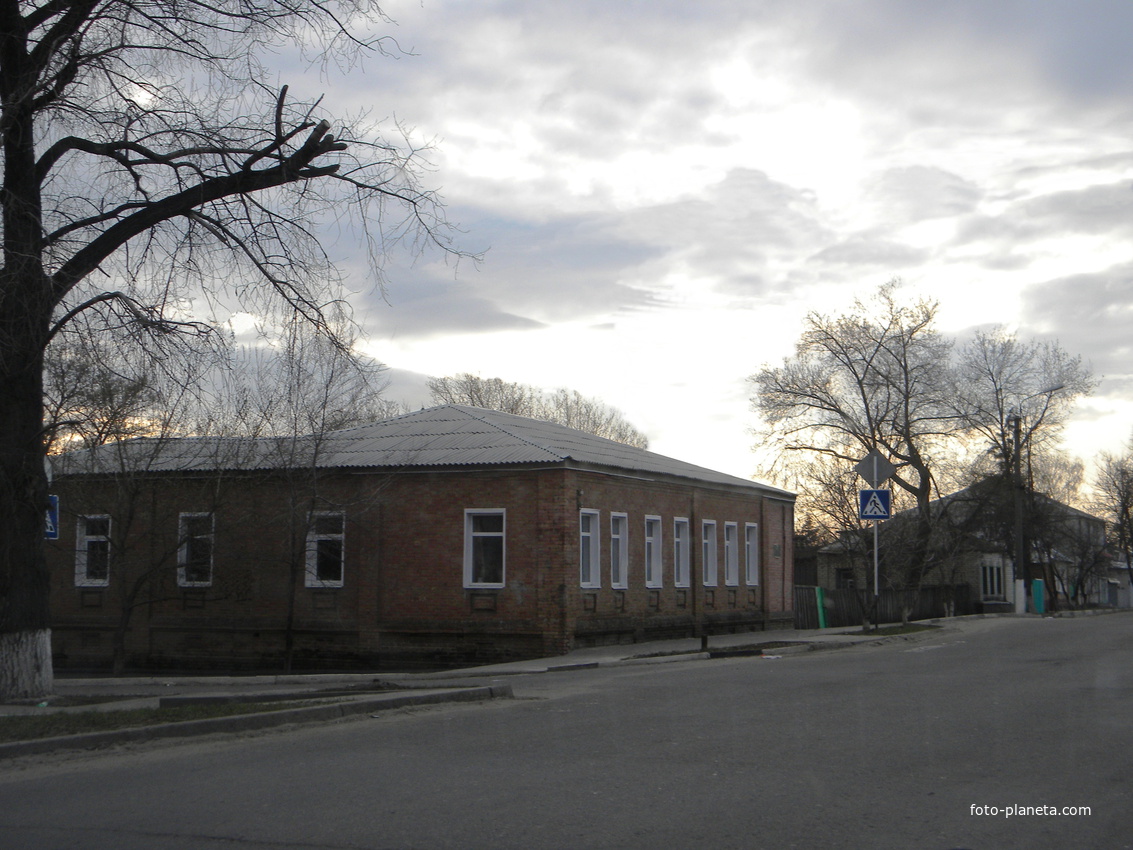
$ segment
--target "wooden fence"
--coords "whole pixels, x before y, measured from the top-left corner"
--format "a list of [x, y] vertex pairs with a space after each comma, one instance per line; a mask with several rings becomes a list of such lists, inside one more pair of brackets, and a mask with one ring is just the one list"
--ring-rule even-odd
[[[886, 589], [879, 592], [876, 623], [893, 623], [902, 621], [902, 610], [907, 604], [912, 610], [909, 620], [917, 620], [972, 613], [970, 589], [966, 583], [961, 585], [923, 587], [919, 591]], [[794, 591], [795, 629], [816, 629], [822, 627], [818, 612], [819, 598], [822, 599], [826, 627], [862, 626], [869, 608], [874, 600], [868, 592], [850, 589], [832, 590], [806, 586], [795, 586]]]

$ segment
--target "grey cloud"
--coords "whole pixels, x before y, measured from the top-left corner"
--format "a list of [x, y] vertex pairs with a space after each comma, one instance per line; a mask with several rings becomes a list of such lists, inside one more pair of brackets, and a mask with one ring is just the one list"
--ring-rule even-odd
[[827, 245], [833, 236], [822, 224], [812, 194], [769, 179], [765, 173], [752, 169], [735, 169], [699, 196], [640, 210], [627, 217], [627, 227], [655, 244], [669, 247], [664, 262], [670, 266], [676, 262], [686, 265], [694, 276], [719, 279], [722, 289], [754, 295], [781, 285], [782, 267]]
[[826, 248], [813, 255], [808, 261], [823, 264], [851, 266], [871, 266], [887, 270], [894, 275], [900, 275], [903, 269], [921, 265], [928, 259], [928, 253], [904, 244], [870, 237], [853, 237]]
[[416, 277], [399, 274], [397, 282], [388, 285], [386, 299], [369, 305], [362, 317], [371, 337], [380, 339], [428, 338], [447, 334], [539, 329], [543, 323], [517, 313], [502, 309], [469, 285], [461, 282], [441, 282], [419, 273]]
[[1089, 186], [1016, 200], [994, 216], [982, 213], [961, 218], [951, 246], [982, 250], [979, 264], [990, 270], [1008, 270], [1024, 268], [1030, 263], [1033, 252], [1043, 250], [1044, 240], [1075, 234], [1112, 237], [1123, 239], [1133, 238], [1133, 186], [1125, 182]]
[[1123, 182], [1091, 186], [1080, 189], [1055, 193], [1025, 202], [1018, 213], [1031, 227], [1044, 235], [1074, 233], [1098, 234], [1108, 232], [1126, 232], [1133, 236], [1133, 183]]
[[367, 323], [376, 337], [429, 337], [452, 333], [472, 333], [540, 328], [551, 322], [645, 308], [654, 304], [654, 296], [623, 281], [639, 264], [660, 253], [660, 249], [615, 234], [616, 228], [604, 215], [555, 217], [543, 222], [511, 220], [478, 210], [459, 208], [450, 211], [477, 239], [490, 245], [479, 267], [462, 266], [455, 278], [452, 269], [441, 266], [398, 267], [387, 270], [386, 302], [369, 307]]
[[876, 176], [867, 186], [864, 193], [864, 199], [874, 205], [883, 219], [896, 225], [917, 223], [926, 220], [967, 214], [975, 209], [983, 194], [975, 184], [941, 168], [926, 166], [913, 166], [889, 169]]
[[1125, 264], [1101, 272], [1077, 275], [1050, 280], [1027, 288], [1023, 293], [1024, 323], [1038, 334], [1058, 339], [1068, 352], [1081, 355], [1092, 364], [1097, 374], [1106, 376], [1108, 386], [1112, 388], [1119, 382], [1128, 384], [1133, 378], [1133, 335], [1129, 332], [1133, 325], [1133, 264]]

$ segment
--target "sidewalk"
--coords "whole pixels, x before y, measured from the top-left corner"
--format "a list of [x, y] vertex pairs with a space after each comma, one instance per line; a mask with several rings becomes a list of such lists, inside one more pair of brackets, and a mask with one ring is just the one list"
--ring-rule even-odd
[[[0, 716], [50, 712], [107, 711], [222, 702], [317, 701], [321, 704], [264, 713], [238, 715], [38, 740], [0, 744], [0, 759], [64, 749], [85, 749], [162, 737], [183, 737], [224, 732], [242, 732], [292, 723], [322, 721], [354, 714], [445, 702], [482, 700], [513, 697], [511, 686], [505, 683], [478, 684], [479, 679], [558, 672], [627, 664], [654, 664], [746, 655], [775, 658], [796, 653], [897, 640], [914, 640], [941, 634], [941, 629], [900, 636], [872, 636], [852, 628], [816, 630], [780, 630], [709, 636], [706, 651], [701, 637], [579, 649], [560, 656], [425, 673], [349, 673], [242, 676], [172, 676], [109, 678], [56, 678], [54, 695], [70, 705], [0, 705]], [[99, 700], [90, 704], [73, 704], [87, 700]], [[945, 627], [954, 621], [938, 621]]]

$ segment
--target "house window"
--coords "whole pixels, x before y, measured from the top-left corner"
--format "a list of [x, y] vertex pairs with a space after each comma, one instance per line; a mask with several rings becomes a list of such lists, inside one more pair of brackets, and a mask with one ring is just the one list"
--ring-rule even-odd
[[688, 587], [690, 583], [690, 527], [688, 518], [674, 518], [674, 583], [676, 587]]
[[310, 514], [307, 533], [305, 583], [306, 587], [342, 587], [344, 583], [344, 531], [345, 515], [341, 512], [322, 512]]
[[748, 586], [758, 586], [760, 581], [759, 525], [748, 522], [745, 526], [745, 538], [744, 542], [745, 556], [745, 581]]
[[104, 587], [109, 585], [110, 535], [111, 518], [107, 516], [79, 516], [77, 526], [77, 539], [75, 573], [75, 585], [81, 587]]
[[610, 515], [610, 565], [611, 587], [622, 589], [628, 587], [628, 519], [626, 514], [620, 513]]
[[646, 587], [658, 588], [663, 586], [662, 568], [661, 535], [661, 518], [657, 516], [646, 516], [645, 521], [645, 579]]
[[982, 599], [986, 601], [1006, 601], [1003, 582], [1004, 572], [1002, 565], [983, 564], [981, 570], [981, 583]]
[[852, 568], [844, 567], [840, 567], [835, 569], [835, 589], [846, 589], [851, 590], [855, 588], [855, 583], [854, 572]]
[[733, 522], [725, 523], [724, 543], [725, 547], [725, 573], [724, 577], [726, 586], [737, 586], [739, 582], [738, 565], [738, 553], [737, 524]]
[[600, 515], [598, 511], [590, 510], [581, 510], [580, 515], [580, 529], [579, 534], [580, 556], [580, 583], [582, 588], [597, 588], [601, 586], [600, 575], [600, 540], [599, 523]]
[[505, 586], [505, 511], [501, 509], [477, 510], [465, 510], [464, 585], [471, 588], [501, 588]]
[[713, 587], [717, 586], [718, 574], [717, 527], [716, 521], [710, 520], [702, 521], [703, 579], [704, 586]]
[[209, 513], [182, 513], [179, 520], [178, 585], [182, 587], [201, 587], [210, 586], [212, 581], [214, 530], [213, 514]]

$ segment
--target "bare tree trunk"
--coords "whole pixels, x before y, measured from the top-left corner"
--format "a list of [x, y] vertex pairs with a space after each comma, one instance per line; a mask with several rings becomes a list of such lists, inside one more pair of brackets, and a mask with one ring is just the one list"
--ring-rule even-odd
[[6, 699], [19, 699], [36, 698], [50, 694], [53, 688], [53, 677], [51, 659], [51, 629], [42, 628], [0, 634], [0, 691]]
[[42, 427], [42, 370], [39, 358], [24, 359], [11, 355], [33, 331], [27, 327], [29, 311], [25, 305], [21, 329], [19, 315], [1, 317], [0, 342], [0, 432], [6, 436], [0, 443], [0, 699], [37, 697], [50, 693], [53, 685], [48, 608], [49, 580], [43, 546], [47, 497], [47, 486], [43, 458]]

